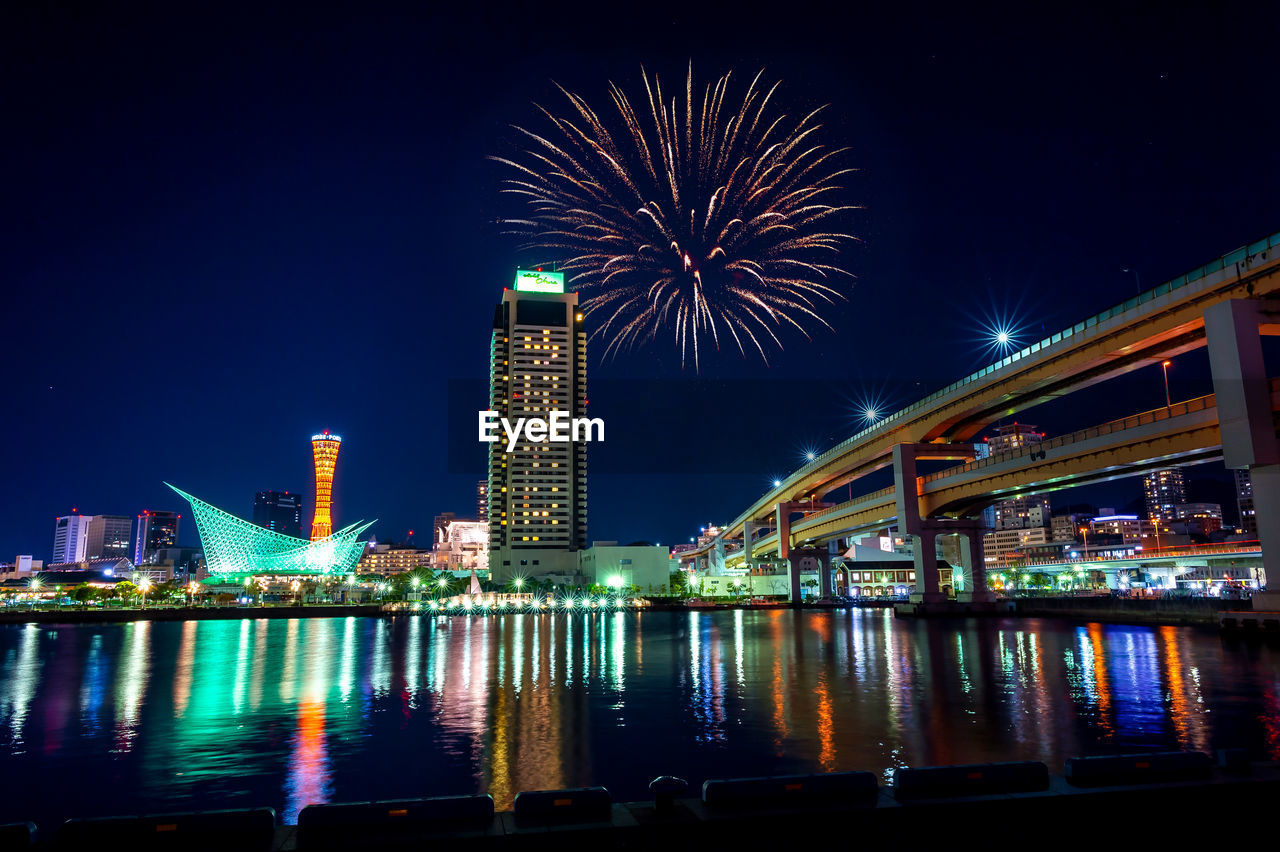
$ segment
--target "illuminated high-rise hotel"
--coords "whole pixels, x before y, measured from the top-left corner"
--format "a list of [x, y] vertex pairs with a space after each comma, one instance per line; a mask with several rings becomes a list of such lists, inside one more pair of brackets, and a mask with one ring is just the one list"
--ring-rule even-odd
[[[586, 547], [586, 444], [582, 442], [522, 441], [508, 454], [505, 440], [490, 444], [488, 485], [489, 565], [493, 581], [504, 582], [514, 577], [576, 573], [578, 552]], [[563, 411], [570, 418], [586, 417], [586, 361], [584, 324], [576, 293], [566, 292], [562, 273], [519, 270], [513, 288], [505, 290], [495, 312], [491, 340], [491, 391], [489, 408], [512, 423], [521, 418], [550, 419], [552, 411]]]
[[1173, 468], [1153, 471], [1144, 475], [1143, 479], [1145, 500], [1148, 514], [1151, 519], [1169, 521], [1177, 518], [1176, 507], [1187, 502], [1184, 475], [1181, 469]]
[[327, 430], [321, 434], [312, 435], [312, 442], [315, 471], [315, 505], [310, 539], [314, 541], [329, 537], [332, 532], [332, 521], [331, 512], [333, 479], [341, 442], [340, 435], [331, 435]]

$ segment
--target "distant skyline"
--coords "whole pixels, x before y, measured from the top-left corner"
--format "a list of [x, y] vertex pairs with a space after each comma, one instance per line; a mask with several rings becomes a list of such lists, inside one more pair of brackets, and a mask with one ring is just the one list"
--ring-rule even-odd
[[[686, 443], [733, 460], [733, 470], [640, 474], [663, 449], [644, 439], [650, 416], [601, 392], [597, 413], [620, 425], [591, 478], [587, 540], [685, 542], [703, 523], [730, 519], [772, 480], [859, 427], [852, 399], [874, 398], [895, 409], [990, 361], [982, 324], [1007, 319], [1029, 342], [1280, 228], [1280, 165], [1267, 98], [1280, 77], [1267, 51], [1240, 48], [1241, 33], [1274, 32], [1279, 16], [1274, 6], [1075, 8], [1042, 18], [1026, 8], [869, 9], [841, 16], [781, 6], [769, 18], [671, 4], [635, 13], [494, 5], [439, 11], [408, 3], [369, 10], [219, 8], [216, 16], [181, 6], [79, 7], [15, 3], [0, 11], [0, 87], [15, 129], [1, 140], [6, 188], [0, 231], [6, 297], [5, 449], [0, 461], [0, 560], [49, 550], [55, 516], [183, 510], [164, 480], [249, 518], [256, 491], [289, 489], [314, 500], [309, 436], [327, 428], [344, 437], [335, 483], [334, 522], [379, 517], [372, 535], [400, 541], [441, 512], [474, 513], [476, 476], [448, 457], [449, 432], [476, 415], [447, 405], [449, 381], [485, 378], [493, 308], [517, 265], [535, 262], [499, 231], [501, 171], [485, 157], [515, 150], [514, 124], [543, 128], [535, 105], [560, 97], [553, 81], [602, 103], [611, 79], [634, 90], [643, 67], [675, 82], [691, 63], [699, 80], [768, 69], [789, 112], [829, 104], [820, 140], [850, 149], [845, 201], [860, 206], [840, 261], [857, 279], [824, 317], [834, 328], [787, 335], [769, 367], [727, 351], [706, 353], [694, 375], [668, 340], [605, 361], [589, 346], [588, 381], [690, 382], [725, 418], [689, 420]], [[1159, 374], [1144, 371], [1019, 415], [1053, 435], [1164, 403]], [[1140, 478], [1049, 495], [1056, 507], [1084, 501], [1119, 508], [1142, 493]], [[821, 378], [831, 393], [747, 408], [736, 381], [783, 387]], [[1208, 391], [1206, 358], [1195, 352], [1176, 358], [1169, 378], [1175, 400]], [[1218, 464], [1188, 469], [1190, 499], [1230, 487], [1230, 474]], [[184, 518], [181, 544], [197, 542]]]

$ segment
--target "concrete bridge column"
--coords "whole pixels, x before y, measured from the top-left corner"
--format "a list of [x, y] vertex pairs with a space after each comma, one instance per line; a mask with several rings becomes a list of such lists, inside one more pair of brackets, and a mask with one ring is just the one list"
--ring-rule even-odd
[[713, 570], [709, 573], [720, 575], [724, 573], [725, 559], [725, 542], [722, 537], [718, 536], [714, 539], [713, 549], [710, 558], [710, 565]]
[[915, 585], [909, 599], [914, 603], [937, 603], [943, 600], [939, 587], [935, 538], [933, 532], [927, 529], [921, 520], [919, 509], [919, 485], [916, 470], [915, 446], [911, 444], [894, 445], [892, 453], [895, 496], [898, 533], [910, 537], [915, 573]]
[[744, 521], [743, 532], [743, 565], [750, 575], [755, 564], [752, 551], [754, 537], [757, 530], [762, 527], [749, 520]]
[[778, 554], [780, 558], [788, 558], [790, 549], [790, 516], [791, 508], [788, 503], [778, 503], [775, 509], [775, 528], [777, 532], [778, 546]]
[[799, 604], [801, 599], [800, 563], [802, 556], [792, 550], [787, 559], [790, 591], [790, 602], [794, 605]]
[[[1258, 604], [1264, 604], [1268, 611], [1280, 611], [1280, 465], [1257, 465], [1249, 468], [1253, 494], [1258, 535], [1261, 546], [1262, 570], [1267, 587], [1266, 598], [1255, 604], [1255, 608], [1261, 608]], [[1277, 582], [1273, 587], [1269, 581], [1274, 578]]]
[[798, 603], [801, 598], [801, 583], [800, 578], [802, 562], [807, 558], [813, 559], [817, 564], [820, 588], [824, 595], [831, 594], [831, 554], [826, 549], [807, 547], [805, 548], [792, 548], [788, 557], [792, 603]]
[[981, 527], [973, 526], [960, 534], [964, 543], [963, 552], [969, 577], [969, 586], [965, 591], [957, 593], [957, 599], [966, 602], [993, 602], [995, 598], [988, 588]]
[[1277, 445], [1270, 403], [1270, 389], [1262, 351], [1259, 328], [1262, 318], [1261, 303], [1255, 300], [1231, 300], [1208, 307], [1204, 314], [1206, 339], [1216, 400], [1225, 467], [1235, 469], [1248, 469], [1251, 477], [1263, 568], [1266, 578], [1278, 580], [1266, 593], [1254, 596], [1255, 610], [1280, 611], [1280, 449]]
[[922, 529], [910, 535], [915, 575], [915, 583], [910, 598], [911, 603], [940, 603], [946, 598], [940, 590], [938, 563], [933, 532]]

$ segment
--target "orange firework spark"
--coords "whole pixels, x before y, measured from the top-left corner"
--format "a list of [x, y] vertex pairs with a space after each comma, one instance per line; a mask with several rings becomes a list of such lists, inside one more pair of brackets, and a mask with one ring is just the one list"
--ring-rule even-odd
[[766, 345], [782, 346], [777, 331], [787, 323], [808, 336], [802, 323], [810, 319], [830, 328], [817, 309], [844, 296], [836, 283], [848, 273], [831, 263], [843, 244], [855, 238], [839, 231], [839, 216], [855, 208], [834, 203], [838, 179], [854, 170], [835, 165], [845, 149], [830, 150], [817, 143], [819, 107], [796, 121], [772, 108], [777, 82], [766, 89], [757, 73], [741, 101], [727, 106], [730, 73], [704, 88], [697, 100], [691, 66], [683, 94], [666, 98], [659, 81], [642, 70], [648, 112], [638, 113], [624, 91], [610, 82], [610, 95], [619, 115], [616, 126], [607, 125], [583, 98], [558, 86], [574, 109], [566, 119], [538, 106], [557, 132], [541, 134], [516, 126], [525, 143], [519, 159], [493, 158], [519, 173], [503, 182], [503, 191], [526, 202], [523, 217], [501, 220], [507, 231], [522, 236], [524, 246], [562, 254], [562, 268], [577, 286], [586, 308], [603, 316], [591, 335], [607, 340], [606, 355], [654, 338], [663, 327], [673, 332], [683, 362], [691, 355], [696, 369], [701, 338], [709, 334], [716, 348], [726, 333], [744, 356], [751, 345], [767, 363]]

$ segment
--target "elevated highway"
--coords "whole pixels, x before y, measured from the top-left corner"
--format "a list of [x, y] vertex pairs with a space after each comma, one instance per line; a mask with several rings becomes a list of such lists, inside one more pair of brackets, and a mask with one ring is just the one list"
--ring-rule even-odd
[[770, 520], [779, 504], [818, 498], [890, 464], [894, 445], [963, 443], [997, 420], [1071, 392], [1206, 345], [1204, 311], [1212, 305], [1236, 299], [1257, 299], [1265, 302], [1258, 327], [1262, 334], [1280, 334], [1280, 311], [1272, 315], [1272, 296], [1280, 309], [1280, 237], [1278, 233], [1226, 255], [1033, 344], [959, 380], [842, 441], [788, 476], [779, 486], [759, 496], [724, 529], [721, 535], [730, 539], [741, 538], [744, 523]]
[[[1215, 395], [1208, 395], [1102, 424], [1035, 444], [998, 453], [916, 478], [916, 488], [921, 514], [930, 517], [963, 517], [995, 501], [1028, 494], [1037, 494], [1125, 477], [1174, 465], [1221, 460], [1222, 451]], [[807, 547], [885, 529], [898, 523], [896, 487], [889, 487], [808, 514], [790, 524], [790, 548]], [[780, 558], [779, 533], [775, 528], [751, 542], [751, 558], [764, 560]], [[1280, 411], [1280, 379], [1271, 380], [1271, 400], [1274, 411]], [[727, 566], [741, 563], [746, 553], [741, 547], [724, 555]]]
[[[794, 561], [812, 556], [827, 565], [823, 542], [893, 525], [913, 546], [919, 600], [939, 600], [936, 572], [922, 569], [932, 562], [931, 541], [937, 534], [956, 533], [968, 543], [965, 564], [973, 572], [976, 600], [986, 595], [980, 531], [971, 518], [992, 501], [1137, 474], [1147, 470], [1222, 458], [1228, 466], [1253, 470], [1260, 529], [1273, 524], [1260, 505], [1275, 503], [1274, 549], [1280, 559], [1280, 458], [1275, 429], [1276, 387], [1266, 376], [1259, 335], [1280, 334], [1280, 234], [1274, 234], [1089, 318], [963, 378], [846, 439], [787, 477], [780, 485], [754, 500], [715, 540], [680, 556], [683, 561], [704, 564], [767, 557]], [[1203, 345], [1209, 349], [1215, 394], [976, 461], [970, 441], [984, 426], [1019, 411]], [[895, 486], [833, 506], [820, 502], [825, 495], [888, 466], [893, 468]], [[923, 477], [916, 476], [917, 460], [948, 459], [963, 463]], [[798, 595], [798, 569], [791, 566], [793, 597]]]

